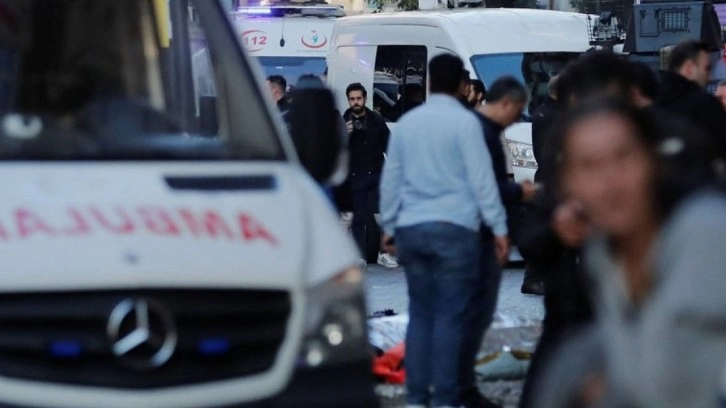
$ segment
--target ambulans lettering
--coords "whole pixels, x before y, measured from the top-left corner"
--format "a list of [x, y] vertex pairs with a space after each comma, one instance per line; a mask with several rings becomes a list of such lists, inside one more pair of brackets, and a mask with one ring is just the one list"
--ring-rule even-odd
[[251, 241], [259, 239], [263, 239], [272, 245], [277, 247], [277, 240], [261, 225], [255, 220], [249, 216], [244, 214], [239, 214], [239, 222], [243, 237], [245, 241]]
[[71, 224], [61, 230], [61, 234], [66, 235], [80, 235], [89, 234], [91, 231], [90, 225], [78, 209], [69, 209], [68, 211], [69, 219], [71, 220]]
[[71, 207], [64, 210], [53, 212], [53, 216], [43, 214], [24, 208], [14, 210], [9, 218], [0, 217], [0, 241], [6, 241], [18, 238], [27, 239], [44, 236], [56, 238], [86, 236], [97, 234], [126, 235], [143, 233], [158, 236], [174, 237], [188, 235], [199, 238], [219, 238], [228, 241], [236, 240], [249, 243], [258, 242], [276, 247], [279, 243], [276, 237], [256, 218], [246, 213], [238, 213], [228, 219], [214, 210], [194, 210], [186, 208], [172, 210], [154, 206], [143, 206], [128, 210], [121, 208], [102, 208], [91, 206], [89, 207]]
[[180, 231], [169, 214], [162, 208], [143, 207], [138, 209], [138, 211], [145, 225], [146, 229], [150, 232], [161, 235], [179, 235]]
[[23, 209], [19, 209], [14, 212], [14, 219], [18, 235], [22, 238], [28, 237], [35, 234], [42, 234], [51, 236], [55, 234], [52, 228], [44, 221], [39, 217], [27, 210]]
[[115, 213], [116, 217], [112, 221], [102, 212], [97, 208], [91, 206], [90, 213], [95, 219], [104, 229], [116, 234], [126, 234], [134, 232], [134, 226], [133, 222], [127, 213], [127, 212], [122, 209], [117, 208], [109, 212]]
[[205, 211], [201, 216], [187, 209], [180, 209], [179, 213], [190, 233], [196, 237], [203, 236], [215, 237], [222, 236], [228, 239], [232, 239], [234, 236], [233, 232], [218, 213], [210, 211]]

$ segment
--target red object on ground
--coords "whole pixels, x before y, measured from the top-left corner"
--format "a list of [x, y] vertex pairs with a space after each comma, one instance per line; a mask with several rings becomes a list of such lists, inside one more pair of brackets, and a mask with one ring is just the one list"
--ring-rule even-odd
[[373, 374], [380, 378], [382, 378], [385, 382], [395, 384], [403, 384], [405, 381], [405, 371], [403, 366], [403, 362], [405, 354], [405, 343], [401, 342], [378, 357], [374, 358], [373, 363]]

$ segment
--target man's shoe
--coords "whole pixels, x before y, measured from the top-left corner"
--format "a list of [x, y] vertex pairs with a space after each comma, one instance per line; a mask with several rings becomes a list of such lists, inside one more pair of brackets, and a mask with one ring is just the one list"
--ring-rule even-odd
[[497, 404], [490, 400], [480, 393], [478, 389], [475, 388], [473, 389], [461, 392], [460, 397], [461, 402], [464, 408], [501, 408], [501, 406]]
[[393, 256], [390, 255], [385, 253], [379, 253], [378, 258], [377, 262], [379, 266], [380, 265], [390, 269], [396, 268], [400, 265], [398, 263]]
[[529, 280], [525, 279], [521, 287], [521, 293], [523, 294], [536, 295], [541, 296], [545, 295], [545, 287], [543, 282], [538, 280]]

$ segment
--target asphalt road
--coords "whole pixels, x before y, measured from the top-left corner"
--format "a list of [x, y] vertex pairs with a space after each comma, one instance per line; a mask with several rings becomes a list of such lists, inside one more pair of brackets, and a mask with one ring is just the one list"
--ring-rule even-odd
[[[503, 274], [495, 320], [482, 343], [481, 354], [486, 355], [499, 351], [506, 347], [515, 350], [533, 351], [537, 341], [544, 312], [542, 298], [537, 296], [521, 295], [520, 288], [523, 276], [523, 269], [506, 269]], [[369, 316], [375, 312], [390, 309], [399, 314], [406, 313], [408, 306], [407, 290], [403, 268], [388, 269], [375, 265], [369, 265], [366, 272], [366, 293]], [[481, 381], [479, 385], [481, 392], [497, 403], [506, 408], [513, 408], [517, 406], [523, 381], [519, 380]], [[405, 408], [405, 392], [402, 385], [379, 385], [376, 391], [381, 398], [382, 408]]]
[[[520, 288], [523, 276], [523, 269], [508, 269], [504, 271], [500, 288], [497, 311], [497, 317], [509, 327], [539, 325], [544, 315], [542, 297], [520, 294]], [[386, 309], [391, 309], [397, 313], [407, 313], [408, 305], [407, 287], [405, 280], [405, 275], [402, 268], [389, 269], [376, 265], [368, 265], [366, 272], [366, 289], [367, 305], [369, 314]]]

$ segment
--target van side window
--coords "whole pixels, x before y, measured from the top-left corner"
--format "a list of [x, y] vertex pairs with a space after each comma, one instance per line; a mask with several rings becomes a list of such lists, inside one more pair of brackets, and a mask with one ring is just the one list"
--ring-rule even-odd
[[395, 122], [408, 111], [424, 103], [426, 96], [426, 78], [427, 54], [425, 46], [379, 46], [377, 50], [373, 86], [373, 108], [378, 112], [389, 122]]

